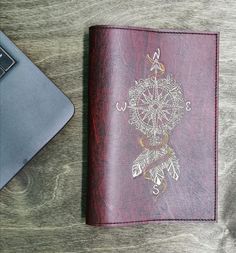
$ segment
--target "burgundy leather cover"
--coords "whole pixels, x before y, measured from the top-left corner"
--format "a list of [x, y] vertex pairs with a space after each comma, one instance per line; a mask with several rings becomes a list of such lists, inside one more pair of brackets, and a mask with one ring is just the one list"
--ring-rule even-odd
[[132, 224], [168, 221], [217, 221], [217, 126], [218, 58], [218, 49], [219, 37], [218, 33], [159, 30], [132, 27], [92, 26], [89, 33], [90, 44], [89, 57], [89, 151], [88, 194], [86, 223], [91, 225], [104, 226], [118, 226]]

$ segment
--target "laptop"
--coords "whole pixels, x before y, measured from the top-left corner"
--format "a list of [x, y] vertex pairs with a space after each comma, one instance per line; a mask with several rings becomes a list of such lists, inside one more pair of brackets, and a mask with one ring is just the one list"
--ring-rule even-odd
[[0, 189], [2, 189], [50, 140], [58, 133], [74, 114], [74, 106], [66, 96], [38, 69], [10, 40], [4, 33], [0, 32]]

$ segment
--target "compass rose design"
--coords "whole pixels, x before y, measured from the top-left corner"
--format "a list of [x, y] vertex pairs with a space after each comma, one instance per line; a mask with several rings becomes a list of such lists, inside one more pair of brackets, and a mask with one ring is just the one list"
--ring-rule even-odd
[[165, 78], [161, 79], [157, 79], [153, 77], [143, 80], [136, 81], [135, 86], [130, 89], [129, 94], [129, 100], [130, 118], [129, 123], [134, 125], [142, 132], [149, 137], [156, 139], [162, 135], [171, 131], [180, 120], [183, 114], [184, 110], [184, 102], [182, 90], [176, 81], [169, 75]]
[[135, 85], [129, 89], [129, 98], [128, 102], [129, 114], [129, 123], [144, 134], [140, 139], [139, 143], [143, 149], [142, 153], [134, 160], [132, 167], [132, 172], [133, 178], [143, 175], [145, 179], [149, 180], [153, 183], [152, 192], [155, 195], [159, 195], [159, 193], [165, 190], [167, 186], [166, 177], [167, 173], [172, 178], [177, 181], [180, 175], [180, 171], [179, 160], [178, 160], [174, 150], [169, 143], [169, 137], [172, 130], [180, 121], [184, 114], [186, 105], [181, 85], [170, 75], [164, 76], [165, 68], [163, 64], [159, 62], [160, 56], [160, 48], [155, 52], [152, 58], [147, 54], [147, 59], [151, 64], [150, 70], [151, 74], [148, 78], [135, 81]]

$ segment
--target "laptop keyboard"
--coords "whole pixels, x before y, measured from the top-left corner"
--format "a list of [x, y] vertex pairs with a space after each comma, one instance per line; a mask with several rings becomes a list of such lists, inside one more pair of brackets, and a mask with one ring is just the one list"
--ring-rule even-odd
[[0, 78], [4, 76], [4, 74], [6, 74], [16, 62], [15, 61], [0, 45]]

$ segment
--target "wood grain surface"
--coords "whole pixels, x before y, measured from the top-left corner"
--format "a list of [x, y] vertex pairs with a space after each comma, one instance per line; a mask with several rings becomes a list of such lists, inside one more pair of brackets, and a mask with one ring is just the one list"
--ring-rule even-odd
[[[16, 44], [73, 101], [76, 109], [75, 116], [65, 128], [0, 192], [0, 252], [21, 252], [25, 253], [40, 252], [144, 252], [166, 253], [173, 252], [214, 253], [233, 253], [236, 249], [236, 111], [236, 78], [235, 74], [236, 52], [236, 4], [235, 0], [196, 1], [192, 0], [170, 1], [139, 0], [135, 1], [81, 0], [20, 0], [16, 1], [0, 0], [0, 29], [13, 40]], [[220, 118], [219, 141], [219, 220], [217, 224], [199, 223], [182, 223], [154, 225], [143, 225], [132, 227], [109, 229], [91, 227], [84, 224], [87, 163], [86, 159], [87, 121], [88, 27], [95, 24], [132, 25], [159, 28], [166, 28], [187, 29], [205, 31], [221, 31], [220, 46]]]

